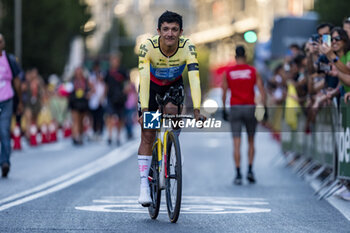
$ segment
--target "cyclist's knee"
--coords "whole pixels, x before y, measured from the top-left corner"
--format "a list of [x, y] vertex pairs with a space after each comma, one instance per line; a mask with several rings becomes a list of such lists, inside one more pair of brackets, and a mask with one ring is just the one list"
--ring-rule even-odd
[[154, 131], [148, 130], [144, 130], [143, 132], [142, 130], [141, 139], [141, 143], [143, 144], [152, 145], [155, 139], [155, 136], [156, 132]]

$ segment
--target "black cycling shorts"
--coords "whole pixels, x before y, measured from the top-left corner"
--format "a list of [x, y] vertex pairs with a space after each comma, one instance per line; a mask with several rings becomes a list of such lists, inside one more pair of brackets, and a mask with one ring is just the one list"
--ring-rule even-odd
[[[176, 88], [180, 86], [184, 87], [182, 78], [169, 85], [163, 86], [158, 85], [151, 81], [150, 82], [150, 89], [149, 104], [148, 111], [157, 111], [159, 108], [158, 104], [156, 101], [156, 95], [158, 94], [162, 97], [167, 93], [170, 88], [171, 87], [172, 87]], [[138, 111], [140, 117], [142, 115], [141, 108], [140, 98], [138, 98]]]
[[231, 107], [230, 119], [232, 135], [234, 137], [240, 137], [241, 135], [242, 127], [245, 126], [247, 133], [249, 137], [254, 136], [256, 129], [257, 125], [257, 121], [255, 117], [255, 105], [235, 105]]

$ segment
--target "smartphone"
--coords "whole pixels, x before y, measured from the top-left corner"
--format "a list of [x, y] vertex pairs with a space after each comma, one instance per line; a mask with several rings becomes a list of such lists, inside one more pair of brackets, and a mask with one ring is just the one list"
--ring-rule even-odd
[[326, 35], [322, 35], [322, 42], [326, 44], [330, 47], [331, 45], [331, 36], [328, 34], [324, 34]]
[[314, 42], [319, 42], [319, 40], [320, 36], [317, 34], [313, 34], [311, 37], [311, 41]]

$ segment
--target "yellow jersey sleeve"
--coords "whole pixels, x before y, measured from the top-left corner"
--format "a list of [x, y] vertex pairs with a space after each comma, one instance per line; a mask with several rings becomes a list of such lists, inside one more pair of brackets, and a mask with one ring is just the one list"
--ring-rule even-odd
[[141, 106], [141, 110], [142, 110], [149, 107], [150, 83], [150, 47], [151, 45], [149, 40], [146, 40], [145, 42], [140, 45], [139, 52], [139, 62], [138, 66], [140, 78], [140, 86], [139, 93]]
[[197, 53], [194, 45], [189, 41], [187, 41], [185, 48], [187, 52], [186, 61], [187, 66], [188, 70], [188, 74], [191, 91], [192, 100], [194, 109], [200, 109], [201, 101], [201, 91], [200, 84], [199, 69], [197, 57]]

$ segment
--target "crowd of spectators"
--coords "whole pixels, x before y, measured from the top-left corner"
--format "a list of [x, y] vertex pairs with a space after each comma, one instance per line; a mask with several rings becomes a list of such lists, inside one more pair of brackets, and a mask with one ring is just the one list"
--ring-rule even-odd
[[[137, 121], [135, 112], [137, 101], [137, 93], [134, 84], [130, 82], [128, 71], [120, 67], [120, 56], [112, 55], [108, 63], [109, 65], [108, 69], [102, 70], [98, 59], [95, 60], [90, 70], [85, 67], [76, 67], [72, 76], [68, 81], [64, 81], [56, 75], [51, 75], [46, 79], [41, 76], [38, 69], [34, 67], [26, 69], [19, 74], [21, 95], [15, 95], [16, 98], [20, 98], [23, 105], [23, 111], [16, 116], [16, 111], [12, 118], [11, 131], [13, 131], [16, 125], [20, 127], [23, 138], [27, 139], [29, 145], [37, 145], [43, 142], [43, 131], [48, 130], [49, 126], [64, 130], [68, 128], [71, 132], [72, 141], [74, 145], [82, 145], [84, 140], [102, 141], [103, 137], [103, 131], [106, 125], [107, 132], [106, 143], [111, 145], [115, 135], [114, 131], [116, 128], [116, 135], [115, 144], [119, 146], [121, 143], [121, 131], [125, 128], [127, 141], [133, 138], [133, 132], [132, 125]], [[37, 137], [37, 142], [32, 142], [33, 133]]]
[[[268, 82], [268, 91], [270, 111], [270, 116], [269, 123], [274, 131], [274, 135], [279, 141], [283, 118], [291, 130], [297, 130], [298, 124], [298, 114], [304, 114], [307, 120], [303, 129], [306, 134], [310, 133], [315, 122], [317, 114], [322, 107], [328, 106], [332, 101], [336, 101], [339, 105], [340, 98], [343, 97], [345, 102], [350, 102], [350, 18], [343, 20], [343, 25], [339, 26], [334, 26], [329, 23], [322, 23], [316, 27], [317, 34], [310, 35], [310, 39], [302, 45], [295, 44], [291, 44], [283, 62], [277, 65], [271, 78]], [[350, 201], [350, 191], [346, 194]]]
[[[136, 108], [137, 100], [137, 93], [134, 85], [129, 78], [129, 72], [121, 67], [120, 56], [110, 56], [109, 67], [105, 70], [101, 70], [99, 60], [95, 61], [91, 70], [84, 67], [76, 67], [73, 76], [66, 81], [53, 74], [46, 78], [41, 76], [38, 68], [32, 67], [22, 69], [14, 55], [5, 52], [5, 37], [0, 33], [0, 141], [1, 145], [0, 158], [0, 164], [3, 177], [7, 177], [10, 167], [10, 159], [11, 149], [22, 149], [21, 143], [26, 142], [31, 146], [36, 146], [42, 143], [48, 143], [58, 140], [57, 131], [61, 128], [65, 137], [72, 136], [72, 143], [78, 146], [87, 140], [101, 141], [105, 138], [107, 144], [112, 145], [114, 131], [116, 127], [117, 135], [114, 143], [119, 146], [121, 142], [121, 130], [125, 128], [126, 140], [133, 139], [133, 125], [137, 120]], [[107, 137], [102, 136], [106, 118]]]

